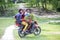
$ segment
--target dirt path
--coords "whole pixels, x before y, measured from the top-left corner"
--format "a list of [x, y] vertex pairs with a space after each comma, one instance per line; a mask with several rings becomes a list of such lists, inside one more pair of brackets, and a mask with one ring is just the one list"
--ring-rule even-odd
[[[15, 27], [16, 26], [12, 25], [7, 28], [6, 29], [4, 34], [1, 39], [2, 40], [14, 40], [13, 29], [14, 31]], [[25, 8], [24, 3], [20, 3], [22, 4], [19, 4], [18, 9], [22, 8], [23, 10]]]
[[60, 32], [47, 32], [47, 34], [60, 34]]
[[5, 31], [4, 35], [3, 35], [1, 40], [14, 40], [13, 31], [14, 28], [15, 30], [15, 26], [14, 25], [10, 25], [12, 26], [7, 27]]
[[25, 7], [25, 3], [19, 3], [21, 4], [17, 4], [19, 5], [18, 8], [19, 9], [27, 9]]
[[48, 18], [59, 18], [60, 16], [60, 15], [45, 15], [41, 16], [34, 14], [36, 17]]

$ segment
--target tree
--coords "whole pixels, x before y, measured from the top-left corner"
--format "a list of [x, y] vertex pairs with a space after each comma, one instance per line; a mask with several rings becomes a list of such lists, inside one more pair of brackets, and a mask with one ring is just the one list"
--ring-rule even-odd
[[29, 0], [28, 2], [31, 8], [32, 7], [35, 5], [35, 0]]
[[35, 4], [36, 2], [36, 7], [39, 7], [40, 6], [39, 2], [41, 1], [39, 0], [34, 0], [36, 1]]
[[[0, 16], [6, 16], [8, 15], [9, 16], [8, 13], [9, 15], [8, 11], [9, 13], [9, 8], [12, 8], [13, 4], [12, 0], [0, 0]], [[6, 15], [6, 14], [7, 14], [7, 15]]]

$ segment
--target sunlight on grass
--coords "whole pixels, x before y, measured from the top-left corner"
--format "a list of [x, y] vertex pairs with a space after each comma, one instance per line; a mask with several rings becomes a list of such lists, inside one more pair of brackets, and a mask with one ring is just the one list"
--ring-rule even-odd
[[43, 23], [45, 24], [40, 24], [41, 27], [43, 31], [60, 31], [60, 25], [55, 25], [49, 24]]
[[15, 40], [59, 40], [60, 39], [60, 35], [54, 35], [56, 34], [52, 35], [54, 34], [45, 35], [41, 33], [39, 36], [35, 36], [32, 34], [33, 35], [29, 35], [24, 38], [20, 38], [18, 35], [17, 31], [15, 29], [14, 33], [15, 37]]

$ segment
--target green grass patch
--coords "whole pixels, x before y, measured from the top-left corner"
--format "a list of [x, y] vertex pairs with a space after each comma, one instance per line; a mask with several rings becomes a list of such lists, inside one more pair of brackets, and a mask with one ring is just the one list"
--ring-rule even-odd
[[[60, 40], [60, 35], [58, 34], [51, 34], [47, 35], [46, 31], [44, 35], [44, 32], [40, 32], [42, 33], [38, 36], [34, 36], [33, 34], [28, 35], [24, 38], [20, 38], [18, 35], [18, 34], [17, 30], [14, 30], [15, 40]], [[45, 36], [45, 34], [46, 34], [46, 35]]]
[[51, 20], [60, 20], [60, 17], [56, 18], [45, 18], [41, 17], [43, 18], [37, 17], [34, 18], [39, 22], [37, 23], [42, 23], [47, 22]]
[[45, 32], [43, 31], [50, 32], [57, 32], [58, 31], [59, 33], [60, 29], [60, 25], [56, 25], [44, 23], [42, 24], [40, 24], [42, 31]]
[[5, 29], [10, 25], [14, 24], [14, 19], [12, 18], [0, 18], [0, 39], [1, 37], [4, 33]]
[[49, 24], [56, 25], [60, 25], [60, 22], [49, 22]]

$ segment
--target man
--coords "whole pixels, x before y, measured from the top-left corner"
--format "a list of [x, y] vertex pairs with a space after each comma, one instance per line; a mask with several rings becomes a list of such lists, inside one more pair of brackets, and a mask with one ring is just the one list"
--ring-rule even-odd
[[28, 21], [30, 16], [31, 20], [34, 20], [34, 16], [31, 11], [31, 9], [26, 9], [25, 16], [27, 17], [25, 17]]
[[31, 9], [26, 9], [26, 14], [25, 12], [26, 18], [25, 16], [26, 19], [29, 23], [30, 27], [27, 28], [33, 29], [34, 21], [34, 16], [31, 11]]
[[28, 25], [28, 24], [25, 20], [25, 13], [23, 9], [19, 9], [19, 13], [15, 15], [16, 23], [19, 27], [21, 23], [22, 25], [26, 26], [23, 28], [22, 34], [23, 33], [25, 32]]
[[19, 9], [19, 14], [18, 12], [15, 16], [16, 21], [16, 25], [19, 26], [21, 24], [22, 20], [22, 9]]
[[25, 15], [25, 11], [23, 9], [22, 20], [22, 24], [25, 25], [22, 32], [23, 34], [25, 32], [28, 26], [28, 23], [26, 22]]

